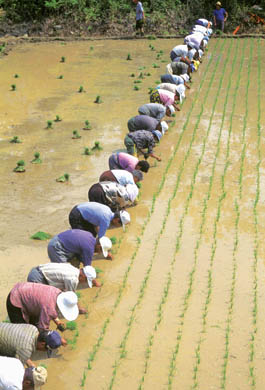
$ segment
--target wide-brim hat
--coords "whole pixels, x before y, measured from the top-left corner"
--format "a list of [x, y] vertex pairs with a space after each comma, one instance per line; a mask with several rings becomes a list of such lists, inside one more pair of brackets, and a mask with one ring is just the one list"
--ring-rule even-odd
[[125, 230], [125, 225], [130, 223], [131, 220], [130, 215], [127, 211], [123, 210], [121, 210], [120, 213], [120, 218], [123, 228], [124, 232]]
[[100, 243], [103, 255], [106, 258], [108, 256], [108, 252], [111, 248], [112, 247], [112, 243], [110, 239], [108, 237], [104, 236], [99, 239], [99, 243]]
[[184, 98], [185, 98], [185, 86], [183, 84], [179, 84], [181, 85], [178, 85], [176, 89], [179, 95], [180, 101], [180, 103], [182, 103]]
[[139, 189], [138, 189], [137, 185], [133, 184], [128, 184], [126, 185], [126, 189], [128, 196], [129, 200], [132, 202], [134, 202], [137, 197], [139, 193]]
[[74, 292], [70, 291], [66, 291], [68, 292], [63, 292], [58, 295], [57, 300], [57, 304], [61, 313], [66, 320], [71, 321], [75, 320], [78, 316], [79, 312], [78, 305], [78, 298], [77, 296]]
[[186, 73], [179, 76], [185, 81], [188, 82], [190, 78], [188, 74]]
[[171, 115], [175, 113], [175, 109], [173, 105], [170, 105], [166, 107], [170, 110]]
[[164, 134], [168, 129], [168, 124], [164, 121], [162, 121], [161, 124], [162, 133], [164, 136]]
[[216, 5], [221, 7], [221, 5], [222, 5], [220, 1], [219, 1], [215, 3], [217, 4]]
[[44, 385], [46, 383], [47, 379], [47, 371], [44, 367], [40, 366], [34, 368], [32, 373], [33, 377], [34, 386], [34, 390], [40, 390], [43, 384]]
[[92, 283], [95, 278], [96, 280], [96, 276], [97, 276], [95, 268], [91, 266], [84, 266], [86, 267], [82, 267], [84, 268], [82, 269], [87, 279], [88, 284], [89, 288], [92, 288]]

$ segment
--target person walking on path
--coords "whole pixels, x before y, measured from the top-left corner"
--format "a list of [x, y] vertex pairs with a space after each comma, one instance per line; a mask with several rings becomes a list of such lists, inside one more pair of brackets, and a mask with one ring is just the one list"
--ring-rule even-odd
[[148, 162], [144, 160], [139, 161], [138, 158], [123, 152], [116, 152], [118, 153], [113, 153], [109, 158], [109, 168], [110, 170], [119, 169], [125, 170], [129, 172], [133, 172], [133, 170], [139, 170], [146, 173], [148, 172], [150, 166]]
[[134, 4], [136, 4], [136, 34], [138, 34], [138, 30], [140, 30], [140, 33], [143, 37], [144, 33], [144, 30], [143, 30], [145, 19], [144, 10], [142, 4], [139, 0], [133, 0]]
[[44, 367], [40, 366], [36, 367], [29, 367], [25, 369], [23, 365], [20, 360], [15, 358], [9, 357], [0, 357], [0, 390], [40, 390], [42, 385], [46, 383], [47, 379], [47, 371]]
[[222, 5], [220, 1], [219, 0], [216, 4], [216, 8], [213, 12], [213, 16], [214, 26], [215, 28], [221, 30], [223, 33], [224, 29], [224, 25], [227, 20], [228, 16], [228, 15], [227, 11], [223, 8], [222, 9]]
[[23, 364], [29, 367], [35, 367], [35, 365], [30, 358], [35, 351], [46, 351], [48, 356], [51, 357], [52, 351], [58, 349], [61, 345], [66, 346], [67, 344], [66, 340], [62, 338], [57, 331], [43, 331], [39, 332], [37, 328], [33, 325], [27, 324], [0, 323], [0, 356], [14, 357], [18, 358]]
[[151, 132], [144, 130], [137, 130], [139, 131], [132, 132], [126, 135], [124, 142], [125, 145], [129, 154], [132, 154], [136, 151], [144, 155], [145, 158], [147, 159], [149, 156], [154, 158], [158, 161], [161, 161], [161, 158], [157, 156], [153, 153], [153, 149], [160, 140], [163, 135], [157, 130]]
[[[88, 231], [93, 234], [94, 238], [98, 236], [99, 239], [105, 235], [107, 230], [112, 223], [115, 226], [123, 226], [130, 222], [130, 216], [128, 212], [122, 211], [118, 211], [114, 213], [109, 207], [103, 204], [96, 202], [85, 202], [74, 207], [71, 211], [69, 215], [69, 222], [72, 229], [79, 229]], [[130, 175], [132, 174], [125, 171], [121, 171]]]
[[51, 319], [61, 331], [65, 329], [64, 323], [59, 320], [59, 313], [61, 313], [64, 318], [69, 321], [75, 320], [78, 316], [79, 311], [78, 306], [78, 296], [73, 292], [63, 292], [56, 287], [34, 283], [25, 282], [23, 283], [17, 283], [10, 292], [7, 298], [6, 304], [9, 318], [12, 323], [29, 323], [36, 326], [40, 330], [49, 330]]
[[149, 116], [156, 119], [160, 121], [163, 117], [167, 115], [168, 117], [172, 116], [175, 112], [175, 108], [171, 105], [166, 107], [162, 104], [156, 103], [148, 103], [139, 107], [138, 111], [140, 115], [144, 115]]
[[45, 284], [53, 286], [63, 291], [76, 291], [79, 283], [87, 283], [88, 287], [92, 289], [92, 286], [101, 287], [100, 283], [96, 279], [96, 271], [94, 267], [90, 266], [86, 266], [83, 268], [79, 269], [73, 266], [69, 263], [48, 263], [46, 264], [42, 264], [36, 267], [32, 268], [28, 275], [27, 280], [28, 282]]

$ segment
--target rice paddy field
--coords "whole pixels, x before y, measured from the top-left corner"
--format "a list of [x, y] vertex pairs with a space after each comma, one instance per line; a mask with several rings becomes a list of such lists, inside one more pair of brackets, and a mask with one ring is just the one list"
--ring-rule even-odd
[[[92, 263], [103, 271], [100, 276], [103, 287], [81, 290], [80, 302], [88, 308], [88, 316], [79, 316], [76, 328], [65, 332], [70, 344], [48, 360], [42, 353], [35, 358], [47, 366], [49, 376], [44, 390], [94, 389], [99, 390], [188, 390], [192, 389], [263, 390], [265, 386], [264, 366], [265, 362], [265, 263], [265, 212], [264, 71], [265, 51], [264, 39], [244, 39], [212, 39], [198, 71], [193, 77], [191, 89], [186, 92], [186, 99], [156, 151], [162, 159], [162, 163], [154, 163], [143, 181], [138, 205], [130, 209], [132, 220], [125, 233], [118, 229], [108, 231], [108, 237], [115, 236], [117, 241], [113, 248], [115, 258], [112, 262], [98, 258]], [[54, 235], [69, 228], [67, 216], [74, 205], [86, 201], [88, 189], [108, 167], [108, 157], [113, 151], [124, 148], [123, 140], [127, 130], [127, 120], [137, 114], [138, 107], [149, 101], [148, 89], [156, 85], [167, 64], [171, 48], [182, 41], [160, 40], [28, 43], [15, 47], [9, 55], [0, 60], [0, 110], [1, 198], [0, 309], [1, 318], [6, 319], [5, 300], [15, 282], [24, 281], [31, 267], [48, 262], [47, 242], [30, 240], [30, 236], [40, 230]], [[91, 148], [98, 140], [104, 149], [84, 155], [85, 148]], [[12, 172], [19, 160], [25, 161], [25, 173]], [[40, 154], [42, 164], [30, 164], [36, 152]], [[67, 172], [70, 180], [62, 184], [55, 181]], [[9, 143], [15, 135], [22, 143]], [[73, 139], [73, 131], [77, 131], [82, 138]], [[83, 130], [86, 124], [88, 120], [92, 130]], [[102, 104], [94, 103], [98, 95]]]

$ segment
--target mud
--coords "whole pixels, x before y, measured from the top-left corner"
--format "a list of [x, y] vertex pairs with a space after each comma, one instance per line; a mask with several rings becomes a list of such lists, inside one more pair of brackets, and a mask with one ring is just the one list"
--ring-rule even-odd
[[[260, 86], [264, 85], [264, 41], [252, 39], [240, 40], [212, 40], [193, 82], [181, 111], [176, 114], [175, 123], [156, 150], [163, 162], [154, 164], [144, 179], [139, 204], [130, 210], [132, 221], [125, 234], [119, 229], [108, 230], [108, 235], [121, 238], [113, 262], [97, 259], [93, 263], [104, 271], [102, 289], [81, 290], [81, 303], [88, 306], [89, 314], [77, 320], [79, 334], [75, 348], [68, 346], [52, 359], [48, 360], [42, 355], [36, 357], [48, 367], [49, 379], [45, 389], [136, 389], [246, 389], [250, 387], [260, 390], [264, 388], [263, 361], [264, 317], [264, 244], [265, 178], [263, 129], [265, 106], [264, 91]], [[16, 281], [23, 281], [32, 266], [47, 262], [46, 243], [29, 240], [38, 229], [55, 234], [68, 228], [68, 213], [74, 205], [87, 200], [87, 190], [107, 167], [108, 157], [112, 151], [122, 148], [128, 119], [137, 113], [137, 107], [148, 101], [148, 87], [155, 85], [166, 64], [156, 60], [156, 53], [148, 48], [150, 40], [118, 41], [30, 43], [18, 46], [1, 62], [0, 91], [2, 98], [0, 103], [1, 203], [1, 251], [0, 258], [1, 276], [0, 290], [2, 298], [0, 308], [1, 319], [6, 317], [5, 298]], [[163, 59], [167, 60], [169, 51], [179, 41], [155, 40], [151, 44], [165, 53]], [[102, 143], [104, 150], [91, 156], [81, 155], [85, 146], [91, 147], [97, 139]], [[128, 75], [150, 72], [151, 76], [144, 79], [138, 92], [133, 90], [133, 79]], [[19, 159], [26, 161], [26, 172], [19, 174], [12, 172]], [[69, 184], [56, 183], [55, 179], [66, 172], [70, 174]], [[38, 166], [30, 163], [36, 151], [40, 152], [43, 163]], [[53, 129], [46, 129], [46, 121], [54, 119], [59, 114], [63, 121], [53, 124]], [[82, 130], [85, 119], [91, 121], [92, 131]], [[79, 140], [72, 140], [72, 132], [75, 128], [83, 137]], [[10, 144], [9, 140], [16, 135], [22, 140], [22, 144]], [[98, 105], [93, 102], [98, 94], [103, 98], [103, 104]], [[87, 92], [77, 93], [81, 84]], [[161, 64], [159, 69], [152, 68], [153, 63]], [[11, 84], [16, 84], [16, 91], [10, 91]], [[66, 57], [66, 63], [59, 62], [62, 56]], [[133, 61], [126, 61], [128, 52]], [[68, 330], [67, 337], [72, 338], [72, 333]]]

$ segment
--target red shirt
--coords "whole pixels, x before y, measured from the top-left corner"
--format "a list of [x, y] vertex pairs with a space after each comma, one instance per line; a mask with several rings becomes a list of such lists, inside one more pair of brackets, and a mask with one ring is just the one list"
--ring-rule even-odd
[[26, 282], [22, 283], [17, 283], [11, 291], [10, 296], [11, 303], [15, 306], [21, 308], [23, 317], [26, 323], [32, 323], [41, 329], [49, 329], [50, 320], [57, 318], [58, 314], [56, 309], [57, 299], [58, 295], [62, 292], [57, 288], [52, 286], [39, 284], [35, 283]]

